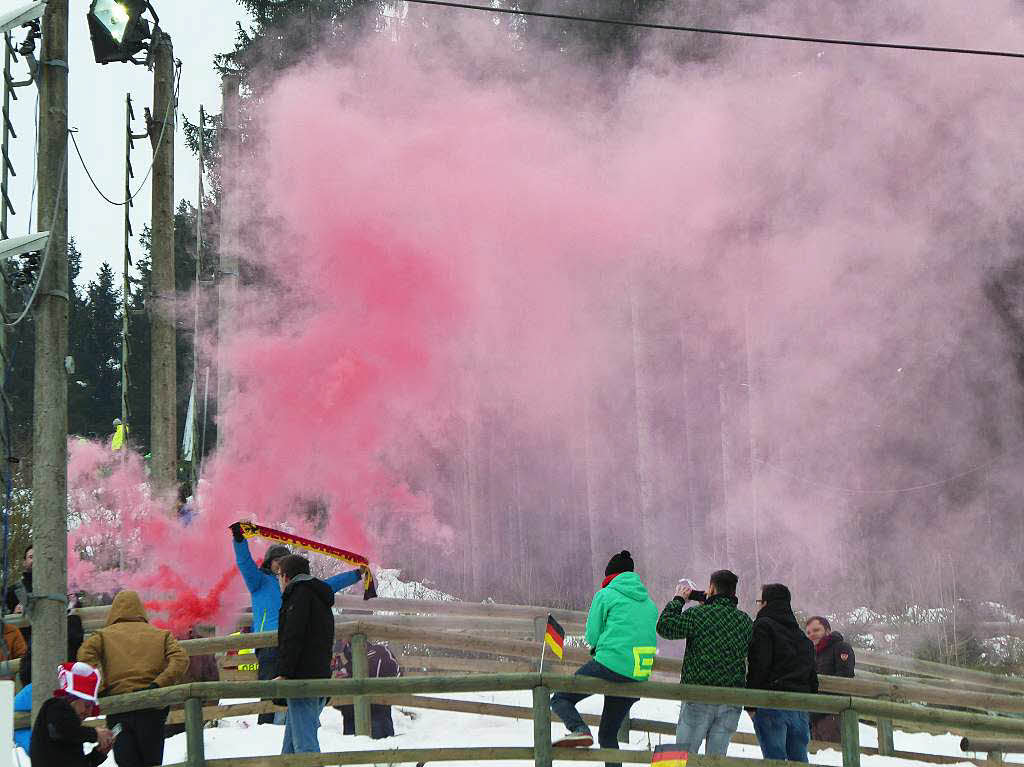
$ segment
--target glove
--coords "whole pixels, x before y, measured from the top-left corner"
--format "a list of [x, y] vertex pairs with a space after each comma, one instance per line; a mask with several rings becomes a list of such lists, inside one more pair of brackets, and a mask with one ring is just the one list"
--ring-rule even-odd
[[234, 522], [230, 527], [233, 537], [234, 541], [239, 543], [244, 542], [245, 538], [242, 532], [241, 523], [239, 522]]

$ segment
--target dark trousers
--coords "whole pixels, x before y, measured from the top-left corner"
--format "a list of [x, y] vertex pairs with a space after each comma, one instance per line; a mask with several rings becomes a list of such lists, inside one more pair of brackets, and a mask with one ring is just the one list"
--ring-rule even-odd
[[[602, 748], [618, 748], [618, 732], [621, 725], [628, 715], [631, 706], [640, 699], [627, 697], [605, 696], [603, 709], [599, 727], [598, 742]], [[551, 699], [551, 709], [563, 722], [572, 733], [589, 729], [576, 709], [576, 704], [590, 695], [584, 694], [558, 692]], [[595, 660], [591, 660], [575, 672], [576, 675], [588, 676], [614, 682], [634, 682], [632, 678], [621, 675], [603, 666]], [[607, 767], [621, 767], [621, 763], [606, 763]]]
[[142, 710], [107, 716], [107, 727], [112, 728], [119, 723], [123, 729], [115, 740], [113, 751], [118, 767], [158, 767], [163, 763], [164, 741], [164, 728], [169, 708]]
[[[258, 663], [258, 681], [274, 679], [278, 674], [278, 654], [277, 647], [265, 647], [256, 649], [256, 655]], [[274, 724], [275, 712], [269, 712], [258, 715], [257, 724]]]
[[[390, 704], [371, 704], [371, 739], [380, 739], [394, 736], [394, 728]], [[343, 715], [343, 735], [355, 735], [355, 722], [354, 705], [341, 705], [336, 707]]]
[[841, 729], [838, 715], [833, 715], [811, 714], [811, 739], [813, 740], [836, 743], [841, 743]]

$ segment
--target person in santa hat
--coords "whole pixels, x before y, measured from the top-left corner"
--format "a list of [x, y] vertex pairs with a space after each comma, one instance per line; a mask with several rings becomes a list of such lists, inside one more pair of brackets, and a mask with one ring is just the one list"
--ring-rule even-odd
[[[97, 696], [100, 685], [100, 672], [85, 662], [68, 662], [58, 668], [58, 688], [39, 710], [32, 732], [30, 744], [30, 756], [34, 767], [93, 767], [104, 763], [116, 737], [109, 729], [83, 726], [85, 718], [99, 715]], [[83, 750], [86, 743], [98, 744], [88, 754]]]

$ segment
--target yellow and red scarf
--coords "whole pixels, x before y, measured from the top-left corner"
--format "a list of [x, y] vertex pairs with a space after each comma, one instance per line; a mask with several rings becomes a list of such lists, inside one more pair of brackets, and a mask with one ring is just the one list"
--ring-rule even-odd
[[364, 592], [363, 599], [367, 600], [377, 596], [375, 582], [369, 567], [369, 561], [366, 557], [329, 545], [289, 533], [250, 522], [239, 521], [242, 534], [245, 538], [258, 537], [293, 546], [329, 556], [356, 567], [366, 567], [363, 579]]

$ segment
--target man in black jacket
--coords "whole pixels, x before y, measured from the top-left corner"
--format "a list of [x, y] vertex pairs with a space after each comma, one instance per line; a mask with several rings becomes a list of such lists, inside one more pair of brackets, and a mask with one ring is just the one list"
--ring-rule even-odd
[[[852, 647], [839, 632], [834, 632], [827, 618], [820, 616], [811, 616], [805, 626], [807, 636], [815, 646], [817, 670], [817, 674], [854, 678], [855, 655]], [[842, 741], [838, 714], [815, 714], [810, 714], [812, 739], [838, 743]]]
[[[282, 602], [278, 620], [278, 679], [326, 679], [331, 677], [332, 652], [334, 640], [333, 591], [329, 585], [311, 576], [309, 562], [304, 557], [292, 554], [280, 559], [278, 576], [282, 591]], [[320, 753], [318, 738], [319, 717], [325, 703], [324, 698], [289, 698], [282, 753]]]
[[[98, 671], [87, 664], [79, 662], [68, 662], [60, 668], [58, 676], [59, 690], [41, 706], [32, 730], [30, 748], [32, 763], [38, 767], [96, 767], [106, 760], [115, 738], [109, 729], [86, 727], [82, 724], [86, 717], [98, 715], [97, 695], [100, 678]], [[86, 755], [83, 748], [87, 742], [99, 745]]]
[[[763, 586], [748, 656], [747, 688], [791, 692], [816, 693], [818, 688], [814, 646], [799, 625], [791, 608], [791, 593], [783, 584], [768, 584]], [[773, 709], [758, 709], [753, 716], [754, 727], [764, 758], [808, 762], [807, 746], [810, 738], [808, 712]]]
[[[366, 647], [369, 674], [371, 678], [401, 677], [401, 666], [389, 648], [383, 644], [367, 642]], [[370, 705], [371, 721], [371, 739], [377, 739], [391, 737], [395, 735], [390, 704], [374, 704]], [[351, 643], [347, 640], [339, 640], [335, 645], [332, 667], [336, 678], [351, 678], [353, 668]], [[343, 715], [343, 734], [355, 735], [355, 725], [354, 704], [334, 706]]]

